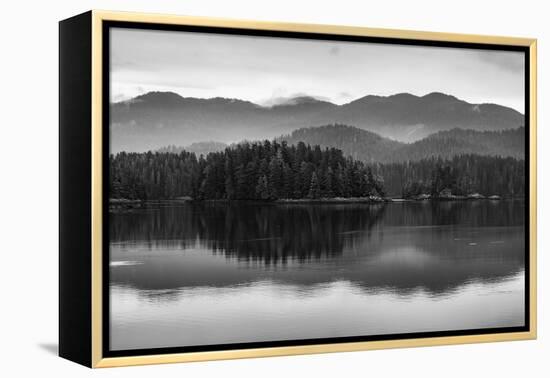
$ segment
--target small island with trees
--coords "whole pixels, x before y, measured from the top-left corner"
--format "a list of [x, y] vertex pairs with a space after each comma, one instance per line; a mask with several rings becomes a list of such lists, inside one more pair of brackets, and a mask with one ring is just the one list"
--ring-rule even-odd
[[485, 156], [474, 154], [461, 154], [448, 159], [433, 156], [414, 161], [382, 163], [367, 163], [345, 155], [341, 149], [307, 144], [301, 141], [290, 146], [286, 141], [267, 140], [259, 142], [243, 142], [226, 147], [222, 150], [198, 155], [189, 151], [133, 153], [122, 152], [109, 156], [111, 206], [121, 207], [145, 201], [188, 200], [201, 201], [212, 200], [240, 200], [294, 202], [376, 202], [398, 200], [440, 200], [520, 198], [524, 196], [524, 161], [513, 157]]

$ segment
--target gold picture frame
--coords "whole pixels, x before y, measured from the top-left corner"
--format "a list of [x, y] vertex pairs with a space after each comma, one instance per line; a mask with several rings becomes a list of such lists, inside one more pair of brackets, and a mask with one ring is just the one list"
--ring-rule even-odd
[[[536, 222], [537, 181], [536, 88], [537, 39], [370, 28], [364, 27], [268, 22], [168, 15], [101, 11], [95, 10], [61, 23], [60, 44], [60, 60], [74, 58], [73, 54], [80, 54], [77, 46], [90, 49], [89, 75], [82, 93], [91, 90], [88, 103], [80, 104], [83, 109], [89, 106], [87, 115], [77, 115], [75, 120], [89, 120], [90, 128], [82, 127], [84, 140], [90, 142], [89, 193], [91, 197], [85, 206], [89, 206], [89, 244], [82, 240], [81, 248], [90, 250], [85, 261], [76, 262], [69, 259], [64, 242], [60, 247], [60, 290], [60, 355], [93, 368], [228, 359], [381, 349], [535, 339], [537, 334], [536, 245], [537, 241]], [[529, 96], [528, 118], [529, 126], [529, 224], [528, 278], [529, 330], [522, 332], [496, 333], [372, 341], [224, 350], [198, 352], [109, 357], [103, 356], [103, 308], [104, 284], [102, 276], [104, 231], [102, 222], [104, 209], [103, 145], [104, 101], [102, 89], [106, 82], [103, 66], [104, 53], [103, 34], [105, 22], [129, 22], [134, 23], [246, 29], [279, 32], [294, 32], [407, 40], [514, 46], [528, 48], [529, 60], [528, 72]], [[87, 271], [86, 279], [90, 278], [89, 293], [82, 294], [91, 311], [88, 317], [81, 319], [82, 325], [66, 326], [68, 319], [78, 317], [78, 311], [74, 309], [73, 293], [66, 286], [71, 284], [75, 290], [87, 289], [72, 282], [68, 270]], [[65, 35], [85, 30], [89, 41], [82, 46]], [[60, 113], [66, 112], [72, 101], [82, 101], [80, 97], [61, 96]], [[66, 222], [61, 229], [61, 238], [65, 238], [71, 227], [77, 227]], [[79, 352], [71, 352], [77, 344], [79, 340], [88, 345]], [[60, 67], [61, 76], [65, 75], [63, 61]], [[61, 116], [61, 135], [65, 129]], [[72, 173], [67, 165], [66, 175]], [[73, 85], [68, 77], [64, 82]], [[74, 194], [72, 199], [77, 199], [79, 194]], [[61, 90], [68, 89], [61, 83]]]

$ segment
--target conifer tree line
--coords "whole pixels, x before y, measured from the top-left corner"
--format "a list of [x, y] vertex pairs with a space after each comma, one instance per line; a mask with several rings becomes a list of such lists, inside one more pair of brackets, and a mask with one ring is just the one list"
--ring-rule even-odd
[[342, 150], [307, 145], [302, 142], [292, 145], [276, 141], [246, 142], [231, 146], [222, 151], [198, 157], [193, 153], [183, 151], [179, 153], [160, 152], [132, 153], [123, 152], [110, 156], [110, 197], [147, 200], [170, 199], [181, 197], [190, 197], [194, 199], [261, 200], [292, 199], [312, 199], [342, 197], [388, 196], [409, 198], [424, 194], [437, 195], [446, 188], [456, 195], [465, 195], [473, 193], [514, 197], [524, 196], [525, 162], [517, 159], [474, 155], [460, 155], [446, 160], [435, 157], [412, 162], [381, 164], [366, 164], [343, 155]]
[[370, 167], [363, 163], [344, 156], [339, 149], [305, 145], [303, 142], [290, 146], [286, 142], [267, 141], [261, 142], [246, 142], [197, 158], [195, 154], [184, 151], [180, 153], [129, 153], [123, 152], [110, 156], [110, 198], [146, 199], [144, 200], [167, 199], [187, 196], [196, 199], [261, 200], [290, 199], [315, 199], [327, 197], [360, 197], [385, 195], [381, 179], [375, 176]]
[[433, 157], [416, 161], [374, 165], [372, 171], [384, 178], [384, 183], [389, 196], [400, 196], [404, 198], [412, 198], [424, 194], [438, 197], [444, 189], [450, 190], [452, 194], [464, 196], [477, 193], [486, 196], [497, 195], [505, 197], [515, 197], [519, 198], [525, 196], [525, 160], [510, 157], [486, 156], [471, 154], [465, 154], [446, 159], [439, 157]]

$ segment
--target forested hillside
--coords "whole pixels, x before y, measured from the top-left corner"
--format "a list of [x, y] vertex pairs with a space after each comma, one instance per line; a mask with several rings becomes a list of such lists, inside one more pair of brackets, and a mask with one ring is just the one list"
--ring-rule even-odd
[[[309, 145], [339, 149], [346, 155], [366, 163], [416, 161], [432, 157], [441, 157], [445, 159], [449, 159], [455, 156], [467, 154], [523, 158], [525, 153], [525, 127], [498, 131], [481, 131], [457, 129], [435, 133], [419, 141], [409, 144], [398, 142], [381, 136], [377, 134], [351, 126], [335, 124], [316, 127], [302, 128], [276, 139], [279, 143], [285, 141], [289, 146], [301, 142]], [[179, 153], [183, 151], [194, 152], [198, 157], [213, 152], [223, 151], [229, 145], [219, 142], [209, 141], [193, 143], [187, 146], [170, 145], [156, 150], [161, 152]]]
[[292, 146], [282, 143], [265, 141], [261, 142], [240, 144], [221, 152], [209, 154], [206, 158], [197, 159], [194, 153], [183, 152], [179, 154], [167, 153], [120, 153], [110, 158], [111, 180], [111, 198], [147, 199], [165, 199], [187, 196], [197, 199], [255, 199], [266, 200], [294, 198], [349, 197], [384, 196], [383, 187], [367, 165], [359, 161], [344, 157], [341, 151], [336, 149], [322, 149], [318, 146], [311, 147], [302, 143]]
[[455, 195], [466, 195], [476, 193], [486, 196], [495, 195], [507, 197], [523, 197], [525, 193], [525, 161], [521, 159], [473, 155], [460, 155], [449, 159], [434, 157], [418, 161], [383, 164], [377, 164], [372, 166], [373, 173], [384, 178], [384, 186], [388, 196], [409, 198], [424, 194], [436, 196], [444, 189], [449, 189]]
[[301, 141], [307, 144], [316, 145], [323, 147], [332, 147], [342, 150], [345, 155], [367, 163], [379, 162], [383, 163], [409, 161], [416, 161], [432, 157], [440, 157], [448, 159], [458, 155], [469, 154], [523, 158], [525, 153], [525, 127], [498, 131], [481, 131], [457, 129], [438, 132], [416, 142], [408, 144], [395, 141], [381, 136], [377, 134], [351, 126], [336, 124], [317, 127], [305, 128], [296, 130], [290, 134], [282, 136], [278, 140], [285, 141], [289, 144], [295, 144]]
[[441, 131], [416, 142], [404, 145], [391, 153], [385, 160], [393, 162], [406, 161], [406, 160], [415, 161], [431, 157], [439, 157], [448, 159], [458, 155], [469, 154], [474, 154], [490, 156], [515, 157], [519, 159], [523, 159], [525, 155], [525, 127], [519, 127], [519, 128], [495, 131], [483, 131], [456, 129], [445, 131]]
[[284, 141], [291, 145], [301, 142], [312, 145], [318, 145], [324, 148], [336, 148], [342, 151], [345, 156], [349, 156], [356, 160], [362, 161], [366, 163], [381, 162], [387, 161], [391, 156], [393, 152], [398, 150], [405, 146], [405, 144], [381, 136], [375, 133], [350, 126], [338, 124], [317, 127], [303, 128], [294, 131], [290, 134], [282, 136], [277, 140]]
[[172, 153], [180, 153], [184, 151], [195, 153], [198, 158], [201, 154], [205, 156], [212, 152], [223, 151], [228, 145], [221, 142], [209, 141], [206, 142], [199, 142], [193, 143], [187, 146], [182, 146], [170, 145], [159, 149], [158, 152], [163, 153], [167, 152]]
[[286, 199], [383, 196], [412, 196], [425, 193], [437, 196], [445, 188], [456, 194], [477, 193], [515, 197], [524, 195], [524, 161], [513, 158], [506, 158], [471, 155], [457, 156], [451, 159], [431, 158], [418, 161], [384, 164], [368, 164], [345, 156], [343, 152], [335, 148], [322, 148], [318, 145], [312, 146], [299, 141], [296, 145], [289, 145], [285, 142], [266, 141], [250, 143], [245, 142], [199, 158], [193, 153], [183, 151], [179, 153], [119, 153], [110, 157], [110, 198], [147, 199], [169, 199], [187, 196], [194, 199], [263, 200]]

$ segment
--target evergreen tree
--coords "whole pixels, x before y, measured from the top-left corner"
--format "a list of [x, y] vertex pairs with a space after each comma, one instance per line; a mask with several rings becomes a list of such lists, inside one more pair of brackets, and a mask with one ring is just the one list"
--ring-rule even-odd
[[320, 197], [321, 192], [319, 183], [316, 172], [313, 172], [311, 177], [311, 181], [309, 190], [308, 194], [308, 198], [313, 199], [319, 199]]
[[324, 184], [324, 196], [330, 198], [334, 196], [333, 188], [334, 186], [334, 174], [333, 169], [329, 166], [327, 170], [327, 173], [325, 177]]
[[[149, 200], [189, 197], [196, 199], [250, 199], [265, 198], [264, 185], [269, 199], [320, 197], [364, 197], [369, 195], [414, 197], [424, 193], [438, 196], [445, 188], [458, 196], [478, 193], [487, 196], [493, 195], [521, 197], [525, 195], [525, 160], [492, 156], [462, 155], [447, 159], [435, 157], [420, 160], [386, 164], [366, 164], [343, 155], [342, 151], [332, 148], [323, 149], [301, 143], [290, 146], [276, 142], [249, 143], [245, 142], [197, 159], [196, 154], [184, 151], [176, 152], [119, 153], [109, 157], [110, 180], [109, 185], [110, 197]], [[260, 192], [256, 190], [260, 183]]]
[[283, 191], [281, 195], [281, 198], [283, 198], [287, 199], [292, 198], [293, 194], [293, 189], [294, 175], [292, 169], [285, 163], [284, 162], [283, 169]]
[[258, 180], [258, 182], [256, 186], [256, 192], [257, 198], [261, 199], [262, 200], [266, 200], [270, 198], [268, 186], [267, 179], [265, 175], [262, 175]]
[[228, 153], [225, 165], [225, 198], [231, 200], [236, 198], [236, 192], [234, 175], [235, 173], [233, 168], [232, 159]]
[[278, 154], [276, 157], [271, 160], [269, 164], [268, 175], [269, 179], [268, 179], [270, 195], [271, 198], [274, 199], [282, 198], [284, 184], [283, 179], [283, 173], [282, 160]]

